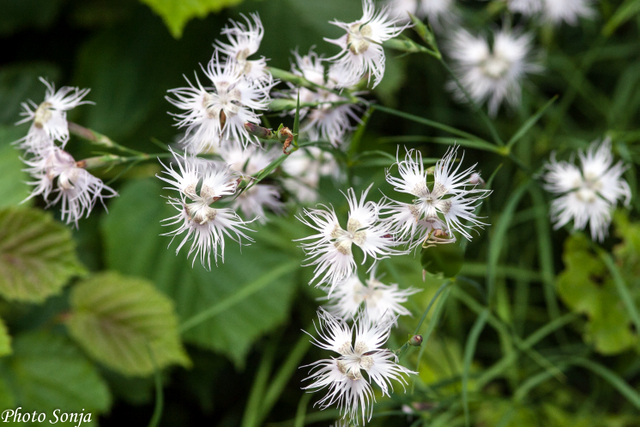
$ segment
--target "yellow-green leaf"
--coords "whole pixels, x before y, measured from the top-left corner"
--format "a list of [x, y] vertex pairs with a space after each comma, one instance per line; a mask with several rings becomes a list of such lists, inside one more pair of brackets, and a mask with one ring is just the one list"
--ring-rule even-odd
[[67, 227], [54, 221], [52, 216], [37, 209], [23, 208], [7, 208], [0, 211], [0, 296], [10, 300], [40, 303], [53, 294], [58, 294], [72, 276], [81, 274], [85, 271], [77, 258], [71, 232]]
[[121, 374], [144, 376], [154, 372], [154, 366], [161, 368], [171, 364], [190, 365], [190, 361], [181, 343], [177, 328], [177, 319], [172, 301], [161, 293], [150, 283], [144, 279], [122, 276], [112, 271], [90, 277], [73, 288], [71, 295], [72, 312], [67, 322], [71, 334], [92, 357]]
[[154, 12], [161, 16], [173, 37], [177, 38], [181, 37], [184, 28], [188, 21], [195, 17], [202, 18], [211, 12], [217, 12], [226, 7], [233, 6], [238, 4], [243, 0], [140, 0], [145, 4], [149, 6]]

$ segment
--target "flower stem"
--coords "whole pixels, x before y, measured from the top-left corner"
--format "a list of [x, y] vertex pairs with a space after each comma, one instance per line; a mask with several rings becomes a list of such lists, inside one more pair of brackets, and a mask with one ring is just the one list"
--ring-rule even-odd
[[90, 142], [95, 145], [117, 150], [124, 153], [139, 155], [145, 155], [144, 153], [125, 147], [117, 143], [108, 137], [95, 131], [84, 127], [72, 122], [68, 122], [68, 128], [70, 133]]

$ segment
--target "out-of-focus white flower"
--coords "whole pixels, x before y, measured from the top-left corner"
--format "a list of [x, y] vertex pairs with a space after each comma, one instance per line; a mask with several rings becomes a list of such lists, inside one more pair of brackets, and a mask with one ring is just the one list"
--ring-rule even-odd
[[[82, 167], [82, 162], [77, 162], [70, 154], [52, 144], [47, 148], [43, 148], [36, 152], [34, 157], [23, 161], [29, 167], [24, 170], [30, 173], [35, 180], [28, 183], [35, 186], [29, 198], [41, 195], [48, 202], [47, 207], [61, 202], [61, 218], [68, 224], [72, 223], [78, 228], [78, 220], [84, 216], [88, 217], [97, 200], [104, 204], [102, 199], [117, 196], [116, 192]], [[53, 200], [48, 200], [52, 193], [56, 195]]]
[[40, 76], [39, 80], [47, 87], [44, 101], [38, 105], [31, 100], [21, 104], [24, 111], [19, 114], [25, 118], [15, 124], [21, 124], [29, 121], [33, 122], [26, 137], [20, 140], [22, 148], [34, 153], [42, 149], [47, 149], [53, 146], [56, 140], [62, 143], [63, 148], [69, 138], [68, 124], [66, 118], [66, 112], [81, 104], [94, 104], [90, 101], [83, 101], [84, 97], [89, 93], [90, 89], [82, 89], [71, 87], [63, 87], [56, 91], [55, 86]]
[[[459, 29], [448, 44], [448, 51], [450, 56], [455, 62], [453, 70], [461, 84], [469, 94], [474, 101], [481, 104], [487, 101], [489, 112], [492, 116], [496, 115], [500, 106], [504, 101], [513, 106], [519, 105], [521, 97], [521, 83], [526, 74], [540, 72], [543, 68], [531, 61], [533, 37], [529, 34], [518, 34], [504, 30], [495, 32], [492, 47], [483, 37], [475, 37], [465, 30]], [[450, 81], [448, 86], [458, 100], [463, 102], [467, 100], [465, 93], [460, 89], [455, 81]]]
[[[236, 210], [240, 210], [246, 218], [256, 217], [258, 221], [263, 224], [267, 221], [265, 213], [265, 208], [277, 213], [282, 213], [284, 205], [280, 200], [280, 191], [275, 185], [265, 184], [261, 182], [250, 187], [233, 200], [232, 204], [232, 208]], [[266, 151], [257, 146], [249, 146], [246, 149], [237, 144], [230, 143], [223, 145], [218, 152], [224, 161], [230, 168], [246, 177], [249, 177], [256, 174], [264, 169], [279, 156], [278, 148]]]
[[608, 233], [612, 212], [619, 200], [624, 199], [625, 206], [629, 204], [631, 196], [629, 184], [621, 177], [625, 169], [621, 161], [614, 165], [610, 139], [606, 139], [601, 143], [594, 141], [586, 152], [579, 151], [580, 167], [565, 161], [557, 162], [553, 152], [550, 162], [545, 165], [547, 172], [543, 177], [545, 184], [545, 189], [559, 196], [552, 203], [550, 213], [555, 224], [554, 228], [558, 229], [572, 220], [574, 229], [585, 229], [589, 222], [592, 239], [602, 241]]
[[506, 0], [507, 6], [510, 11], [514, 13], [519, 13], [523, 15], [528, 17], [540, 12], [543, 6], [543, 0]]
[[335, 316], [348, 320], [354, 319], [360, 311], [364, 310], [364, 314], [368, 319], [379, 321], [396, 319], [399, 315], [410, 315], [410, 311], [401, 305], [407, 301], [408, 296], [421, 291], [413, 288], [399, 289], [397, 284], [386, 285], [375, 277], [375, 269], [372, 269], [369, 279], [362, 283], [357, 274], [353, 274], [342, 283], [337, 286], [331, 297], [323, 297], [330, 302], [326, 309]]
[[287, 159], [282, 165], [283, 170], [290, 177], [283, 179], [283, 184], [286, 189], [295, 195], [299, 202], [306, 204], [316, 202], [318, 197], [317, 191], [319, 186], [320, 178], [324, 176], [331, 177], [334, 181], [339, 182], [345, 178], [342, 170], [338, 165], [332, 154], [315, 147], [306, 147], [298, 150], [289, 155]]
[[246, 146], [249, 142], [258, 142], [252, 138], [244, 127], [245, 122], [259, 124], [260, 120], [255, 111], [266, 110], [270, 101], [269, 93], [273, 83], [265, 83], [265, 81], [246, 79], [229, 60], [223, 64], [219, 61], [217, 52], [215, 52], [204, 73], [214, 87], [204, 87], [196, 77], [196, 85], [192, 85], [187, 79], [190, 87], [168, 90], [176, 99], [167, 96], [167, 100], [185, 112], [175, 115], [178, 120], [178, 127], [186, 128], [183, 142], [192, 152], [199, 153], [207, 151], [225, 139], [235, 140]]
[[338, 39], [333, 40], [325, 38], [324, 40], [337, 45], [343, 50], [328, 60], [334, 61], [343, 72], [341, 81], [337, 82], [337, 87], [348, 87], [354, 85], [368, 73], [368, 82], [374, 76], [373, 88], [379, 84], [384, 74], [385, 66], [385, 58], [382, 43], [387, 40], [397, 36], [404, 30], [404, 26], [396, 27], [397, 20], [390, 18], [389, 13], [386, 7], [376, 12], [374, 7], [373, 0], [363, 0], [363, 16], [360, 20], [350, 23], [345, 23], [338, 21], [332, 21], [331, 23], [345, 30], [346, 34]]
[[376, 383], [387, 397], [393, 388], [391, 380], [400, 382], [403, 386], [408, 384], [404, 376], [415, 373], [398, 364], [397, 358], [393, 352], [382, 347], [389, 338], [392, 321], [375, 322], [360, 316], [351, 328], [344, 320], [335, 317], [322, 309], [318, 313], [320, 324], [315, 326], [318, 338], [312, 337], [312, 343], [322, 349], [331, 351], [339, 355], [328, 359], [323, 359], [306, 366], [311, 366], [310, 374], [305, 380], [313, 381], [303, 389], [313, 392], [328, 388], [327, 394], [317, 403], [324, 409], [336, 404], [343, 417], [357, 423], [360, 415], [364, 424], [371, 419], [373, 410], [372, 403], [375, 399], [371, 382]]
[[[251, 243], [254, 241], [242, 231], [254, 231], [247, 227], [248, 222], [241, 219], [232, 208], [211, 207], [222, 198], [235, 194], [239, 178], [227, 165], [220, 162], [204, 161], [188, 154], [182, 156], [173, 152], [174, 164], [163, 165], [165, 176], [156, 176], [170, 185], [164, 188], [179, 192], [179, 198], [169, 197], [168, 202], [180, 212], [176, 215], [164, 220], [168, 225], [180, 224], [177, 229], [164, 235], [175, 237], [186, 232], [186, 235], [176, 249], [176, 255], [190, 239], [192, 243], [188, 256], [194, 255], [193, 264], [198, 256], [202, 265], [207, 268], [211, 267], [210, 256], [212, 251], [217, 265], [218, 256], [224, 261], [225, 236], [242, 245], [242, 237]], [[177, 171], [172, 165], [177, 165]]]
[[407, 150], [404, 161], [397, 160], [399, 177], [392, 176], [390, 170], [387, 170], [386, 181], [393, 185], [395, 191], [412, 195], [416, 198], [410, 204], [394, 201], [385, 208], [389, 220], [400, 239], [407, 240], [411, 249], [420, 244], [427, 246], [433, 243], [447, 243], [457, 240], [451, 231], [459, 232], [467, 239], [471, 239], [470, 231], [477, 227], [482, 228], [485, 224], [480, 221], [475, 212], [482, 199], [487, 197], [492, 191], [477, 188], [477, 184], [471, 184], [471, 178], [475, 165], [460, 171], [464, 155], [456, 165], [457, 146], [450, 147], [445, 155], [434, 167], [432, 183], [428, 184], [429, 171], [425, 170], [421, 153], [416, 150]]
[[390, 15], [396, 17], [399, 22], [406, 23], [410, 22], [409, 13], [410, 13], [422, 19], [427, 17], [430, 23], [434, 28], [441, 29], [443, 24], [456, 22], [458, 20], [453, 8], [454, 4], [454, 0], [389, 0], [387, 3], [390, 11]]
[[298, 240], [306, 243], [300, 244], [307, 256], [308, 265], [316, 265], [311, 283], [318, 280], [318, 284], [326, 284], [329, 288], [328, 293], [331, 294], [336, 285], [344, 280], [353, 273], [356, 265], [352, 250], [354, 244], [362, 250], [364, 254], [363, 264], [368, 256], [377, 260], [392, 255], [405, 253], [391, 248], [398, 245], [390, 229], [390, 225], [379, 221], [380, 204], [370, 201], [364, 201], [371, 186], [362, 193], [359, 202], [354, 191], [351, 187], [345, 196], [348, 202], [350, 210], [346, 230], [342, 228], [333, 209], [323, 205], [323, 209], [303, 209], [305, 217], [297, 217], [301, 222], [319, 232], [318, 233]]
[[266, 65], [266, 59], [263, 57], [256, 60], [248, 60], [249, 57], [257, 53], [264, 34], [264, 28], [258, 14], [254, 13], [249, 15], [254, 20], [253, 24], [248, 17], [242, 15], [246, 23], [231, 21], [230, 26], [226, 27], [222, 30], [222, 34], [226, 35], [229, 41], [228, 45], [217, 40], [214, 46], [229, 57], [232, 61], [234, 67], [242, 74], [251, 79], [259, 79], [271, 84], [272, 76], [265, 71]]
[[586, 18], [594, 16], [595, 12], [592, 6], [593, 0], [544, 0], [542, 11], [543, 18], [557, 25], [563, 22], [565, 22], [570, 25], [576, 25], [579, 18]]

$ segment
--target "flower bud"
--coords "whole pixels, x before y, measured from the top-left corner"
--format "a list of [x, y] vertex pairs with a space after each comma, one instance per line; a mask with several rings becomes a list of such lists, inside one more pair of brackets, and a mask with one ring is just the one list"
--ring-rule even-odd
[[423, 337], [420, 335], [413, 335], [409, 340], [408, 342], [410, 346], [414, 346], [416, 347], [421, 346], [421, 345], [423, 341]]

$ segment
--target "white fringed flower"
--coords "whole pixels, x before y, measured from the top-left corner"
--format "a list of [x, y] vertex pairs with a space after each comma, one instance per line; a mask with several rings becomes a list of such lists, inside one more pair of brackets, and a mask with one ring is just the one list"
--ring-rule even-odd
[[[193, 264], [199, 256], [202, 266], [211, 269], [210, 256], [212, 251], [217, 265], [218, 255], [224, 261], [225, 236], [243, 245], [242, 239], [253, 242], [243, 231], [253, 231], [246, 226], [249, 222], [243, 221], [232, 208], [211, 207], [222, 198], [235, 194], [237, 187], [237, 176], [226, 165], [219, 162], [204, 161], [187, 154], [183, 156], [173, 152], [174, 162], [168, 166], [163, 164], [165, 176], [156, 176], [170, 185], [164, 188], [179, 192], [179, 198], [169, 197], [168, 202], [180, 212], [176, 215], [164, 220], [168, 225], [180, 225], [177, 229], [164, 235], [175, 237], [186, 232], [185, 236], [176, 249], [176, 255], [190, 239], [192, 243], [188, 256], [194, 255]], [[178, 170], [174, 169], [173, 164], [177, 165]]]
[[306, 147], [298, 150], [289, 155], [286, 162], [282, 163], [282, 168], [289, 177], [283, 180], [283, 185], [289, 192], [293, 193], [300, 203], [307, 204], [312, 203], [317, 201], [318, 195], [317, 191], [321, 177], [330, 177], [336, 182], [341, 182], [344, 178], [344, 174], [332, 154], [315, 147]]
[[[275, 185], [260, 183], [253, 185], [247, 190], [243, 191], [232, 203], [232, 208], [236, 210], [240, 210], [246, 218], [255, 217], [262, 224], [266, 223], [267, 219], [265, 213], [265, 208], [277, 213], [282, 213], [284, 206], [280, 199], [280, 191]], [[245, 149], [237, 144], [227, 143], [222, 146], [219, 153], [224, 161], [230, 168], [246, 177], [254, 175], [263, 170], [277, 158], [280, 154], [278, 149], [274, 149], [266, 151], [257, 146], [250, 146]]]
[[514, 13], [519, 13], [525, 16], [529, 17], [541, 11], [543, 4], [543, 0], [506, 0], [508, 9]]
[[231, 59], [236, 69], [242, 74], [251, 79], [263, 80], [267, 83], [271, 83], [272, 75], [266, 72], [266, 59], [263, 57], [256, 60], [248, 60], [249, 57], [257, 53], [264, 35], [264, 28], [258, 13], [250, 14], [254, 22], [252, 23], [248, 17], [242, 15], [246, 23], [231, 21], [231, 25], [222, 29], [222, 34], [227, 36], [229, 43], [223, 43], [217, 40], [214, 46]]
[[[496, 115], [503, 101], [513, 106], [519, 105], [521, 97], [521, 83], [526, 74], [541, 71], [541, 67], [531, 61], [533, 37], [529, 34], [518, 34], [507, 31], [497, 31], [493, 37], [494, 41], [491, 47], [483, 37], [475, 37], [465, 30], [460, 28], [455, 34], [448, 46], [449, 55], [455, 62], [454, 71], [461, 84], [469, 94], [474, 101], [481, 104], [487, 101], [489, 112], [492, 116]], [[466, 96], [455, 81], [450, 81], [448, 87], [459, 101], [466, 101]]]
[[[28, 167], [24, 170], [30, 173], [35, 180], [29, 183], [35, 187], [29, 198], [41, 195], [47, 203], [47, 207], [61, 203], [61, 212], [62, 220], [69, 224], [73, 223], [77, 228], [79, 219], [90, 216], [89, 215], [98, 199], [105, 206], [102, 199], [117, 196], [116, 192], [82, 167], [82, 162], [77, 162], [70, 154], [55, 146], [52, 141], [50, 147], [40, 149], [33, 157], [24, 161]], [[48, 199], [52, 194], [56, 194], [52, 201]]]
[[323, 297], [330, 302], [326, 309], [334, 315], [345, 320], [353, 320], [360, 311], [364, 310], [364, 314], [367, 318], [379, 321], [396, 319], [399, 315], [410, 315], [410, 311], [401, 305], [407, 301], [409, 296], [420, 291], [414, 288], [400, 289], [397, 284], [386, 285], [375, 277], [375, 269], [373, 269], [368, 280], [362, 283], [357, 274], [353, 274], [342, 283], [337, 286], [331, 297]]
[[339, 355], [328, 359], [323, 359], [306, 366], [311, 366], [310, 374], [305, 380], [313, 381], [303, 389], [313, 392], [328, 388], [327, 394], [318, 403], [324, 410], [335, 403], [342, 416], [357, 424], [360, 415], [364, 424], [371, 419], [373, 410], [372, 403], [376, 401], [371, 383], [374, 382], [381, 390], [383, 395], [389, 395], [393, 389], [392, 380], [400, 382], [404, 386], [408, 383], [404, 376], [416, 373], [405, 368], [397, 363], [397, 358], [393, 352], [382, 347], [388, 339], [393, 321], [373, 322], [360, 316], [351, 328], [344, 320], [335, 317], [321, 309], [318, 313], [319, 323], [316, 327], [318, 338], [312, 337], [312, 343], [322, 349], [331, 351]]
[[225, 139], [238, 141], [246, 146], [249, 142], [257, 142], [244, 127], [245, 122], [259, 124], [260, 120], [255, 111], [266, 110], [270, 101], [269, 94], [272, 84], [257, 80], [251, 80], [244, 77], [231, 62], [221, 63], [216, 52], [203, 72], [214, 87], [204, 87], [196, 77], [196, 86], [187, 80], [189, 87], [169, 90], [176, 98], [167, 97], [167, 100], [185, 112], [175, 115], [178, 120], [178, 127], [186, 129], [182, 143], [197, 154], [208, 151]]
[[328, 60], [334, 61], [343, 72], [343, 78], [338, 82], [337, 87], [348, 87], [354, 85], [368, 73], [368, 81], [374, 76], [373, 88], [379, 84], [384, 74], [385, 66], [385, 58], [382, 43], [387, 40], [397, 36], [403, 31], [405, 27], [396, 27], [397, 20], [390, 18], [389, 13], [386, 7], [376, 12], [373, 0], [363, 0], [363, 16], [360, 20], [350, 23], [345, 23], [338, 21], [332, 21], [331, 23], [345, 30], [346, 34], [338, 39], [333, 40], [325, 38], [324, 40], [337, 45], [343, 50]]
[[399, 192], [409, 194], [415, 197], [412, 203], [393, 202], [385, 208], [389, 220], [400, 239], [407, 240], [410, 248], [414, 248], [421, 243], [425, 247], [435, 243], [446, 243], [456, 241], [453, 230], [471, 241], [470, 231], [477, 227], [481, 228], [486, 224], [480, 221], [475, 212], [481, 201], [489, 195], [491, 191], [477, 188], [477, 184], [471, 183], [475, 165], [460, 171], [464, 155], [456, 164], [457, 146], [447, 149], [445, 156], [434, 166], [432, 183], [428, 184], [429, 170], [425, 170], [421, 153], [416, 150], [407, 150], [403, 162], [397, 157], [397, 166], [400, 177], [395, 177], [387, 169], [386, 180]]
[[570, 25], [576, 25], [579, 18], [588, 18], [594, 16], [595, 12], [592, 6], [593, 0], [544, 0], [542, 11], [543, 18], [556, 25], [565, 22]]
[[601, 143], [594, 141], [586, 152], [579, 151], [580, 167], [565, 161], [556, 161], [554, 152], [551, 157], [550, 163], [546, 164], [547, 173], [543, 176], [545, 189], [559, 196], [552, 203], [550, 213], [555, 224], [553, 228], [558, 229], [572, 220], [574, 229], [585, 229], [588, 222], [592, 239], [602, 241], [608, 233], [608, 228], [611, 222], [611, 214], [619, 200], [624, 199], [624, 204], [629, 205], [631, 193], [628, 183], [621, 177], [625, 169], [621, 161], [614, 165], [610, 139], [606, 139]]
[[31, 101], [21, 104], [24, 110], [19, 114], [26, 117], [15, 124], [25, 123], [29, 121], [33, 122], [26, 137], [20, 140], [22, 148], [35, 153], [42, 149], [47, 149], [53, 146], [56, 140], [62, 143], [63, 148], [69, 138], [68, 124], [66, 118], [66, 112], [82, 104], [94, 104], [90, 101], [83, 101], [84, 97], [89, 93], [90, 89], [82, 89], [70, 87], [63, 87], [56, 91], [53, 84], [41, 77], [39, 79], [47, 88], [44, 101], [38, 105]]
[[299, 239], [299, 241], [310, 241], [300, 244], [307, 256], [308, 265], [316, 265], [311, 283], [318, 280], [318, 284], [327, 284], [330, 294], [337, 285], [353, 273], [356, 265], [352, 250], [354, 244], [362, 250], [364, 254], [363, 264], [368, 256], [376, 260], [392, 255], [405, 253], [391, 248], [398, 245], [393, 236], [389, 225], [379, 220], [380, 205], [371, 201], [364, 201], [371, 186], [362, 193], [359, 202], [354, 191], [351, 187], [345, 196], [347, 198], [350, 210], [346, 230], [342, 228], [333, 209], [323, 205], [324, 209], [303, 209], [306, 218], [298, 217], [301, 222], [319, 232], [306, 238]]

